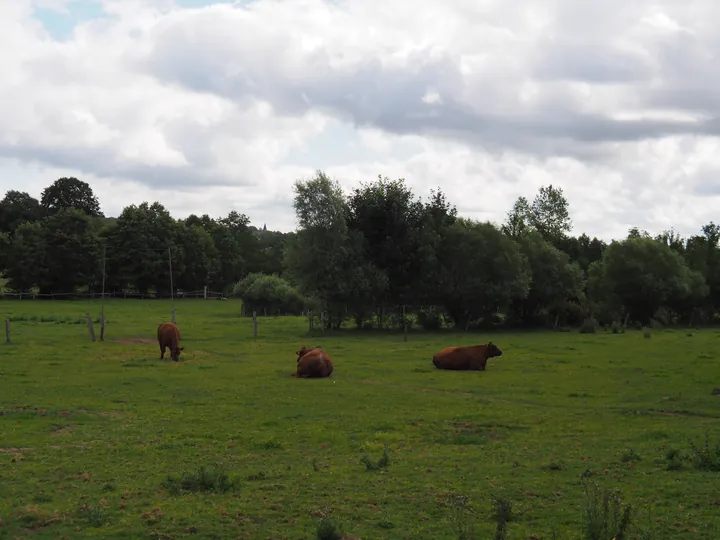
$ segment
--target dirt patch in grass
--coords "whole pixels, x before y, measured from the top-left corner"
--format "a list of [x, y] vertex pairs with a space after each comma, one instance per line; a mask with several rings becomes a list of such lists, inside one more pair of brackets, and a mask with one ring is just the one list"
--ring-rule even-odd
[[126, 338], [116, 339], [112, 341], [120, 344], [156, 344], [158, 339], [146, 338], [137, 338]]
[[73, 430], [73, 426], [69, 425], [62, 425], [54, 424], [51, 428], [51, 436], [55, 437], [70, 434]]

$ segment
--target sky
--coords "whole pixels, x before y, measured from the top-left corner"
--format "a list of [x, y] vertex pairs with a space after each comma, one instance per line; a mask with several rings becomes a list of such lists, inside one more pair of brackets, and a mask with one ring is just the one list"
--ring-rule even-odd
[[294, 230], [293, 184], [322, 170], [348, 191], [378, 177], [403, 178], [416, 195], [426, 198], [439, 187], [463, 216], [501, 223], [519, 195], [532, 200], [542, 185], [561, 186], [569, 202], [574, 234], [585, 233], [605, 239], [622, 238], [635, 226], [655, 234], [672, 227], [683, 235], [699, 233], [701, 225], [720, 218], [720, 33], [716, 32], [720, 3], [713, 0], [585, 0], [517, 0], [511, 3], [491, 0], [255, 0], [236, 1], [168, 0], [0, 0], [0, 195], [11, 188], [37, 196], [58, 177], [73, 176], [90, 183], [106, 216], [117, 216], [126, 205], [159, 201], [178, 219], [193, 213], [221, 217], [234, 209], [249, 216], [253, 224], [283, 231]]

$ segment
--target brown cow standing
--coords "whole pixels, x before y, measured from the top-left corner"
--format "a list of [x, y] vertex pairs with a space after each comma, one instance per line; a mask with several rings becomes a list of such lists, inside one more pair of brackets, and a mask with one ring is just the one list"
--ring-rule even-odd
[[330, 376], [334, 368], [333, 363], [329, 356], [320, 348], [313, 348], [303, 347], [295, 353], [298, 355], [296, 372], [292, 373], [292, 377], [307, 378], [321, 378]]
[[495, 345], [491, 341], [486, 344], [470, 346], [448, 347], [442, 350], [434, 355], [432, 361], [437, 369], [452, 370], [476, 370], [480, 371], [485, 370], [487, 360], [492, 357], [497, 357], [502, 355], [502, 351]]
[[159, 325], [157, 332], [158, 341], [160, 346], [161, 354], [161, 359], [163, 359], [167, 347], [170, 351], [171, 360], [178, 361], [180, 353], [185, 348], [180, 346], [180, 332], [177, 326], [173, 323], [166, 322]]

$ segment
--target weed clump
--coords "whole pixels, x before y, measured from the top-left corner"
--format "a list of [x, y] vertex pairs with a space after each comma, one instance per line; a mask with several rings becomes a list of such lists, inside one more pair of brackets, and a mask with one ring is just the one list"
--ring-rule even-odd
[[316, 533], [317, 540], [342, 540], [343, 534], [340, 524], [332, 518], [324, 517], [318, 522]]
[[212, 467], [206, 467], [202, 464], [196, 472], [187, 472], [178, 477], [172, 475], [168, 475], [161, 485], [175, 495], [179, 494], [184, 491], [195, 492], [218, 492], [222, 493], [227, 492], [238, 487], [238, 482], [234, 479], [230, 478], [226, 472], [220, 469]]
[[377, 462], [373, 461], [367, 454], [364, 454], [360, 461], [365, 465], [367, 471], [378, 470], [386, 468], [391, 464], [390, 457], [387, 445], [384, 448], [383, 455]]
[[690, 441], [690, 451], [689, 460], [696, 469], [701, 471], [716, 472], [720, 472], [720, 441], [716, 441], [714, 445], [711, 445], [708, 432], [706, 433], [704, 445], [697, 445], [692, 441]]
[[496, 523], [496, 530], [494, 540], [505, 540], [507, 536], [507, 523], [511, 521], [512, 517], [512, 504], [510, 500], [500, 497], [493, 496], [493, 517]]
[[683, 456], [680, 450], [675, 448], [671, 448], [666, 451], [665, 456], [667, 463], [665, 468], [669, 471], [673, 471], [680, 470], [683, 465]]
[[618, 489], [611, 492], [607, 489], [600, 490], [598, 484], [593, 484], [590, 489], [589, 474], [583, 474], [582, 479], [584, 486], [585, 496], [583, 514], [583, 527], [582, 531], [584, 540], [606, 540], [612, 538], [619, 540], [624, 540], [631, 521], [631, 505], [623, 505]]
[[90, 526], [97, 528], [102, 526], [109, 522], [109, 517], [105, 508], [101, 505], [93, 506], [83, 505], [78, 509], [78, 513], [87, 521]]
[[621, 461], [626, 463], [629, 462], [634, 462], [641, 461], [641, 457], [639, 453], [633, 448], [629, 448], [622, 453], [621, 457]]
[[469, 502], [469, 498], [463, 495], [455, 494], [449, 496], [447, 500], [446, 505], [452, 509], [453, 531], [458, 540], [477, 540], [474, 524], [467, 521], [466, 515], [466, 511]]

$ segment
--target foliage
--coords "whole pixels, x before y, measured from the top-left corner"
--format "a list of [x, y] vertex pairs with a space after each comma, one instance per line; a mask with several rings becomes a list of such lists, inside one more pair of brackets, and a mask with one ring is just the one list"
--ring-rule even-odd
[[438, 257], [442, 261], [439, 284], [440, 297], [448, 314], [459, 328], [465, 328], [468, 324], [482, 318], [488, 319], [499, 310], [505, 310], [513, 300], [524, 298], [528, 294], [531, 278], [530, 270], [517, 245], [490, 223], [478, 223], [463, 219], [459, 219], [456, 224], [444, 229]]
[[88, 183], [73, 177], [64, 177], [57, 180], [52, 184], [43, 190], [40, 201], [40, 205], [48, 215], [52, 215], [62, 210], [77, 210], [89, 216], [98, 217], [103, 217], [98, 200]]
[[[405, 180], [379, 176], [345, 193], [339, 181], [318, 170], [312, 178], [295, 181], [293, 203], [299, 227], [286, 233], [252, 225], [247, 215], [234, 210], [219, 218], [195, 214], [176, 220], [161, 202], [145, 201], [125, 207], [118, 217], [105, 218], [90, 185], [76, 178], [60, 178], [42, 191], [40, 202], [25, 192], [10, 190], [0, 202], [0, 271], [7, 293], [99, 293], [103, 285], [106, 293], [169, 297], [171, 285], [176, 296], [202, 293], [204, 287], [226, 295], [249, 274], [273, 275], [285, 281], [259, 281], [265, 288], [254, 305], [260, 309], [298, 311], [300, 303], [324, 320], [327, 329], [339, 329], [348, 322], [358, 328], [401, 328], [404, 322], [430, 330], [450, 326], [460, 329], [508, 325], [578, 328], [591, 319], [615, 332], [660, 321], [664, 326], [720, 322], [720, 227], [712, 222], [703, 226], [699, 234], [684, 238], [671, 228], [654, 237], [634, 226], [626, 237], [609, 243], [583, 234], [573, 237], [570, 204], [560, 186], [541, 186], [533, 197], [518, 196], [502, 225], [458, 217], [456, 209], [439, 188], [423, 196], [416, 195]], [[285, 301], [273, 296], [279, 283]]]
[[260, 273], [251, 273], [233, 287], [233, 295], [242, 298], [246, 313], [254, 311], [263, 313], [300, 314], [304, 306], [304, 297], [284, 279], [276, 275], [268, 275]]

